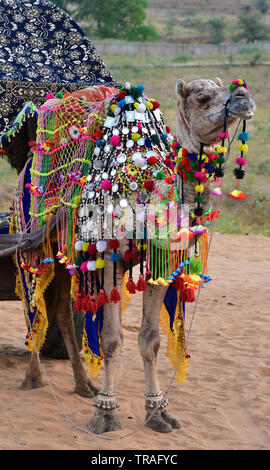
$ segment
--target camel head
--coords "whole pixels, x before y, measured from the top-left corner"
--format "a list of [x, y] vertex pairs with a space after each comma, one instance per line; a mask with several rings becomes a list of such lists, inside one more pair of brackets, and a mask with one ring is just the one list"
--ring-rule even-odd
[[255, 104], [245, 86], [238, 86], [234, 91], [230, 91], [228, 86], [223, 86], [221, 80], [217, 78], [215, 82], [209, 79], [200, 79], [192, 81], [187, 85], [183, 80], [179, 79], [176, 84], [176, 92], [179, 99], [178, 104], [176, 131], [178, 140], [182, 146], [193, 152], [199, 152], [201, 143], [210, 146], [217, 143], [220, 140], [219, 135], [223, 130], [225, 118], [225, 110], [227, 105], [227, 118], [228, 128], [238, 119], [242, 119], [247, 120], [252, 118], [255, 108]]

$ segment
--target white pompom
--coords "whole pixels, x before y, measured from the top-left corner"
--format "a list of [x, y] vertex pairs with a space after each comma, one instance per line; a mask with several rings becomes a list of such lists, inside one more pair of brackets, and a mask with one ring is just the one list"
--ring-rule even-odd
[[107, 242], [103, 240], [101, 240], [96, 243], [96, 247], [98, 252], [104, 252], [107, 248]]
[[114, 110], [114, 115], [116, 116], [120, 114], [121, 112], [121, 108], [120, 107], [116, 107]]
[[142, 113], [146, 111], [146, 106], [142, 103], [140, 103], [137, 108], [137, 112]]
[[80, 251], [82, 250], [82, 246], [83, 242], [81, 241], [76, 241], [75, 244], [75, 249], [76, 251]]
[[97, 269], [96, 265], [96, 261], [88, 261], [87, 263], [87, 267], [88, 271], [95, 271]]
[[136, 155], [133, 159], [134, 162], [138, 167], [142, 167], [146, 164], [146, 160], [140, 156], [137, 157]]
[[128, 82], [125, 83], [125, 88], [128, 89], [132, 88], [131, 87], [130, 83]]

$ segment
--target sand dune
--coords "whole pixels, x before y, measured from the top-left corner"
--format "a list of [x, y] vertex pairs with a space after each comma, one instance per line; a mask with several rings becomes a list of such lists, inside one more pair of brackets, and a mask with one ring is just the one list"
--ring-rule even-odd
[[[179, 387], [173, 384], [169, 391], [170, 411], [182, 423], [182, 429], [165, 435], [157, 433], [145, 427], [127, 438], [111, 441], [87, 433], [87, 423], [93, 412], [92, 399], [81, 398], [73, 393], [74, 383], [72, 370], [69, 361], [41, 358], [54, 391], [63, 408], [59, 408], [45, 379], [45, 387], [25, 392], [19, 389], [29, 361], [29, 353], [24, 345], [25, 327], [21, 302], [0, 302], [0, 405], [1, 409], [0, 426], [0, 449], [57, 449], [61, 450], [98, 449], [139, 449], [144, 450], [163, 449], [270, 449], [270, 373], [269, 350], [270, 324], [270, 286], [269, 282], [270, 262], [270, 248], [269, 239], [263, 237], [222, 235], [215, 233], [210, 251], [208, 270], [213, 279], [201, 292], [189, 341], [190, 358], [186, 383]], [[124, 344], [122, 353], [118, 360], [115, 386], [121, 406], [119, 412], [123, 430], [102, 437], [119, 437], [137, 429], [144, 423], [144, 381], [142, 361], [137, 346], [138, 329], [141, 321], [140, 311], [141, 295], [135, 295], [123, 319], [124, 333]], [[165, 354], [166, 338], [162, 333], [162, 343], [159, 355], [159, 372], [161, 388], [166, 390], [174, 372]], [[194, 310], [192, 305], [187, 309], [187, 328]], [[65, 413], [69, 416], [79, 429], [67, 420]], [[94, 380], [98, 386], [101, 382], [101, 376]]]

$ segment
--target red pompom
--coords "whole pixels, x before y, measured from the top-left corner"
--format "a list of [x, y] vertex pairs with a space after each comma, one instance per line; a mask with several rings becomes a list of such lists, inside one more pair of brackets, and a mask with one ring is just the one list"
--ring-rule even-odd
[[116, 303], [120, 301], [120, 295], [116, 287], [117, 286], [114, 286], [111, 292], [110, 297], [110, 301]]
[[157, 162], [157, 157], [153, 156], [149, 157], [147, 161], [150, 165], [158, 163]]
[[181, 296], [182, 300], [186, 302], [192, 302], [196, 301], [195, 294], [194, 295], [194, 290], [191, 288], [187, 288], [182, 291]]
[[118, 95], [119, 100], [125, 99], [123, 98], [127, 95], [127, 91], [125, 90], [121, 90]]
[[184, 167], [190, 166], [189, 165], [190, 161], [189, 160], [187, 157], [183, 159], [182, 162], [181, 162]]
[[103, 289], [100, 289], [99, 293], [97, 297], [97, 304], [98, 308], [99, 308], [108, 303], [109, 301], [108, 297], [106, 293]]
[[139, 277], [139, 279], [136, 286], [136, 290], [139, 291], [145, 291], [146, 289], [146, 283], [143, 275], [141, 274]]
[[171, 130], [169, 126], [165, 126], [165, 129], [168, 134], [170, 134]]
[[172, 184], [174, 180], [173, 177], [169, 176], [168, 175], [165, 179], [165, 182], [168, 184]]
[[187, 149], [183, 148], [182, 151], [182, 156], [184, 157], [188, 157], [189, 152], [188, 151]]
[[97, 252], [97, 249], [95, 244], [90, 244], [88, 247], [88, 252], [91, 256], [95, 256]]
[[173, 285], [176, 290], [181, 290], [181, 292], [184, 288], [184, 283], [183, 278], [179, 277], [177, 277], [174, 281]]
[[133, 280], [134, 279], [130, 277], [127, 282], [126, 285], [126, 287], [129, 293], [134, 294], [136, 293], [136, 288], [135, 284]]
[[130, 251], [129, 249], [125, 251], [124, 255], [127, 260], [129, 260], [133, 258], [133, 254], [131, 249]]
[[152, 181], [148, 180], [144, 182], [144, 188], [148, 191], [152, 191], [154, 187], [154, 183]]
[[119, 241], [114, 239], [112, 240], [110, 240], [109, 244], [111, 248], [116, 249], [119, 247]]
[[153, 108], [154, 110], [160, 107], [160, 103], [156, 102], [158, 101], [154, 101], [152, 102]]

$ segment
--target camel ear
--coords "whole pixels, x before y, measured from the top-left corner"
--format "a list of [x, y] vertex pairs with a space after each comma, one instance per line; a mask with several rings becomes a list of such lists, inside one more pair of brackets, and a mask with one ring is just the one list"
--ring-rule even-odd
[[221, 87], [223, 86], [223, 84], [222, 80], [218, 77], [216, 77], [215, 80], [216, 84]]
[[176, 83], [176, 92], [179, 96], [183, 98], [187, 98], [189, 95], [189, 91], [188, 87], [184, 81], [180, 79], [178, 79]]

